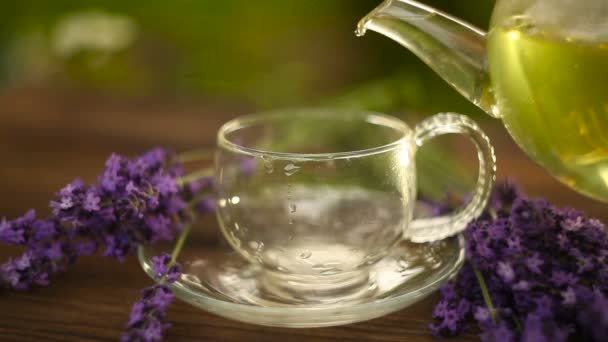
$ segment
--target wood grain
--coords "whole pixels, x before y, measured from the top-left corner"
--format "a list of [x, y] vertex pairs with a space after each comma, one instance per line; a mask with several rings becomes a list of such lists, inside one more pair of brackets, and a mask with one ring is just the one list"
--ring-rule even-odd
[[[96, 95], [63, 93], [32, 89], [0, 91], [0, 214], [11, 217], [21, 214], [32, 206], [42, 213], [48, 212], [47, 204], [53, 193], [77, 175], [90, 182], [102, 168], [105, 158], [113, 151], [133, 155], [155, 145], [171, 146], [177, 150], [214, 145], [214, 133], [222, 122], [252, 109], [247, 105], [188, 99], [142, 99], [138, 100], [110, 99]], [[51, 286], [26, 293], [3, 292], [0, 297], [0, 341], [117, 341], [129, 314], [131, 304], [138, 298], [138, 290], [152, 283], [132, 257], [122, 264], [100, 257], [88, 257], [82, 259], [68, 272], [53, 278]], [[172, 326], [165, 341], [433, 341], [427, 328], [433, 303], [438, 299], [436, 294], [404, 310], [372, 321], [339, 327], [316, 329], [286, 329], [262, 327], [230, 321], [207, 313], [180, 302], [170, 307], [169, 316]], [[495, 144], [499, 160], [499, 176], [515, 178], [531, 195], [541, 195], [560, 204], [572, 204], [601, 219], [608, 219], [605, 206], [576, 194], [549, 177], [518, 150], [498, 122], [489, 120], [483, 123]], [[460, 157], [474, 169], [475, 163], [469, 144], [464, 143], [452, 146]], [[17, 254], [18, 249], [4, 247], [0, 248], [0, 261]], [[475, 332], [470, 332], [458, 340], [476, 340]]]

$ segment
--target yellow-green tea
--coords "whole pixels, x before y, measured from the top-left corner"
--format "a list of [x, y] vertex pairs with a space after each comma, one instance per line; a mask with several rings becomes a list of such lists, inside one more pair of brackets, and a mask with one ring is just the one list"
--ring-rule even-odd
[[576, 189], [595, 198], [608, 202], [608, 44], [584, 42], [549, 34], [529, 25], [528, 26], [496, 28], [490, 32], [488, 44], [490, 73], [498, 108], [507, 128], [518, 144], [536, 161], [561, 180]]

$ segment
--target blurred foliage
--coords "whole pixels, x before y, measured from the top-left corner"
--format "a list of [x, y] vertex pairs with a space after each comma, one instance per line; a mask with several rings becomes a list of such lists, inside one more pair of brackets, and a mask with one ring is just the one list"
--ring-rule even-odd
[[[157, 1], [92, 0], [88, 1], [62, 0], [47, 1], [33, 0], [5, 3], [0, 22], [0, 80], [11, 83], [44, 83], [56, 86], [89, 87], [95, 90], [121, 94], [187, 94], [244, 99], [264, 108], [326, 102], [338, 97], [340, 103], [384, 111], [406, 108], [412, 111], [457, 110], [476, 113], [475, 108], [462, 99], [410, 53], [386, 38], [372, 33], [363, 38], [356, 38], [353, 33], [357, 20], [378, 4], [378, 0], [331, 0], [252, 1], [240, 0], [208, 1], [193, 0]], [[485, 28], [493, 2], [489, 0], [470, 2], [455, 2], [447, 0], [435, 0], [426, 2]]]
[[[363, 108], [407, 117], [406, 113], [426, 113], [454, 111], [482, 117], [479, 110], [454, 91], [413, 55], [388, 39], [372, 33], [357, 39], [354, 34], [356, 22], [378, 4], [380, 0], [269, 0], [259, 1], [237, 0], [210, 1], [200, 0], [148, 1], [138, 0], [32, 0], [4, 2], [0, 18], [0, 82], [5, 86], [31, 86], [96, 92], [123, 97], [172, 97], [179, 96], [213, 98], [252, 104], [257, 109], [318, 105]], [[494, 0], [467, 1], [429, 0], [424, 2], [487, 29]], [[442, 155], [434, 149], [427, 160]]]

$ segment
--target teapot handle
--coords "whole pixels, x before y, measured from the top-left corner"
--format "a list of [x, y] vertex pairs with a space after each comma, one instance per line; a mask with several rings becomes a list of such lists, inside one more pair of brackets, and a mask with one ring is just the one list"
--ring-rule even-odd
[[463, 231], [471, 221], [478, 217], [483, 211], [488, 200], [496, 177], [496, 159], [494, 150], [487, 136], [474, 121], [463, 115], [452, 113], [441, 113], [425, 120], [416, 126], [415, 133], [415, 143], [419, 147], [436, 136], [452, 133], [463, 134], [469, 137], [477, 149], [479, 164], [478, 180], [470, 202], [462, 208], [451, 214], [438, 217], [418, 219], [412, 222], [404, 237], [414, 242], [426, 242], [439, 240], [454, 235]]

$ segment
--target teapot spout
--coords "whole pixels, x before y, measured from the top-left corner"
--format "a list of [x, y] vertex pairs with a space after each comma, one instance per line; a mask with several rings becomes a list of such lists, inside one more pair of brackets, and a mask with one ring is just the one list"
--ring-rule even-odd
[[361, 37], [369, 30], [377, 32], [394, 40], [411, 51], [421, 59], [453, 87], [468, 99], [489, 114], [495, 117], [499, 116], [491, 90], [487, 65], [486, 42], [486, 33], [472, 25], [418, 2], [409, 0], [386, 0], [366, 16], [358, 23], [356, 34]]

